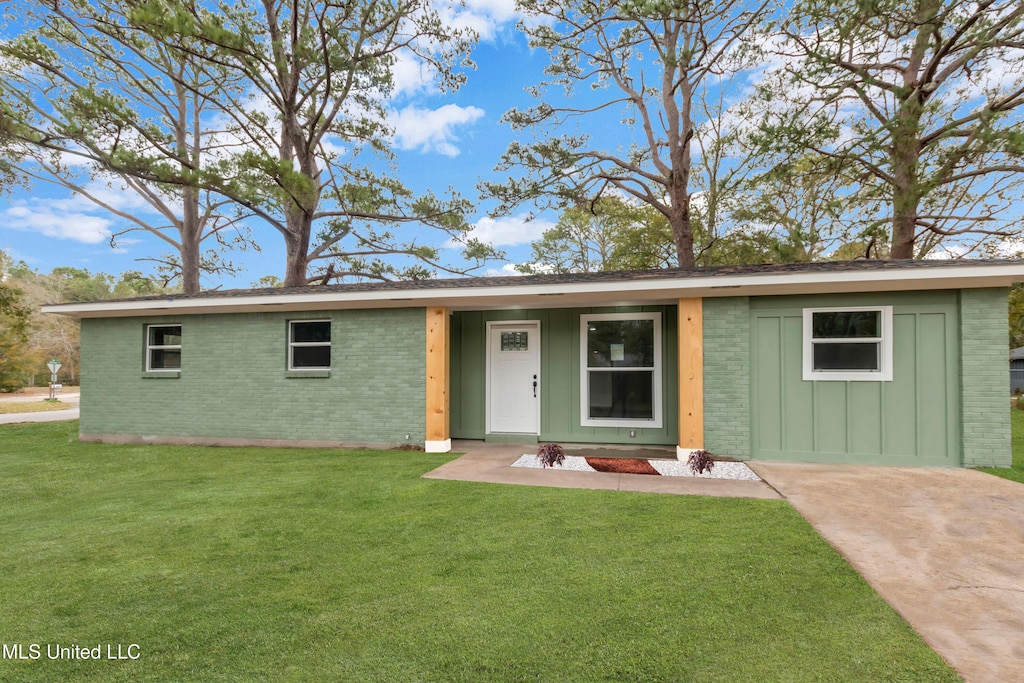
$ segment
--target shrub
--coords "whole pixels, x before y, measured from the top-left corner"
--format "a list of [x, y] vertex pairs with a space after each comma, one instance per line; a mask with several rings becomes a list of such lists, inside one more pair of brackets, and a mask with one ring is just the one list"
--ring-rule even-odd
[[560, 445], [552, 443], [540, 445], [537, 456], [540, 461], [543, 468], [552, 467], [559, 465], [564, 461], [565, 455], [564, 449]]
[[701, 474], [705, 472], [711, 472], [714, 466], [714, 461], [711, 454], [707, 451], [702, 449], [691, 452], [688, 458], [688, 464], [691, 471], [694, 475]]
[[1019, 410], [1024, 410], [1024, 395], [1018, 395], [1015, 401], [1015, 408]]

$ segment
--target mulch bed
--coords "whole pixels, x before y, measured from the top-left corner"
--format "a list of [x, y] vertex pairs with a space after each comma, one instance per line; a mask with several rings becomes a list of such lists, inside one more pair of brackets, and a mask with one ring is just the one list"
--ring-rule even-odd
[[652, 466], [648, 460], [638, 459], [585, 457], [586, 462], [596, 470], [600, 472], [632, 474], [660, 475], [660, 473]]

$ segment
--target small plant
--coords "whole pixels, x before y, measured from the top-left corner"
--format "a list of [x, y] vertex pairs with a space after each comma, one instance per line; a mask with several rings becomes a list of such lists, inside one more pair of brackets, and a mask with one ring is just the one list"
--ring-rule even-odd
[[1024, 410], [1024, 395], [1018, 395], [1015, 401], [1015, 408], [1019, 410]]
[[547, 443], [540, 446], [538, 450], [537, 456], [543, 468], [552, 467], [562, 464], [565, 458], [565, 454], [564, 450], [560, 445], [552, 443]]
[[688, 465], [691, 471], [695, 475], [707, 472], [711, 472], [714, 466], [714, 461], [711, 454], [705, 449], [692, 451], [688, 458]]

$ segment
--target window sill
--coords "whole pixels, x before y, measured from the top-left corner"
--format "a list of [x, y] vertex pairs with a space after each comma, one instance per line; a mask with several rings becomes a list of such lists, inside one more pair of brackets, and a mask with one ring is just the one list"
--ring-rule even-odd
[[582, 418], [580, 421], [581, 426], [585, 427], [643, 429], [661, 429], [663, 424], [661, 419], [639, 419], [635, 420], [621, 419]]
[[803, 381], [814, 382], [889, 382], [893, 381], [891, 372], [886, 372], [872, 372], [868, 373], [862, 372], [813, 372], [802, 376]]
[[178, 379], [180, 376], [180, 370], [176, 370], [172, 371], [146, 371], [142, 373], [142, 379]]
[[290, 370], [285, 373], [285, 378], [299, 378], [303, 379], [320, 378], [330, 378], [330, 370]]

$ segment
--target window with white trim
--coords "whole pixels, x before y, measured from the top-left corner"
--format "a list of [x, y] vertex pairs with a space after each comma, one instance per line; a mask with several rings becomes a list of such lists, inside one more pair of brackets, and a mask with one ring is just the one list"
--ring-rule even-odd
[[328, 370], [331, 366], [331, 320], [296, 320], [289, 322], [288, 355], [289, 362], [288, 370]]
[[803, 380], [808, 381], [892, 381], [892, 306], [870, 307], [810, 308], [803, 310]]
[[181, 354], [182, 328], [181, 324], [155, 324], [147, 326], [146, 335], [146, 371], [151, 372], [164, 372], [181, 371]]
[[581, 316], [581, 373], [581, 425], [586, 426], [661, 428], [662, 424], [661, 337], [661, 313], [595, 314]]

